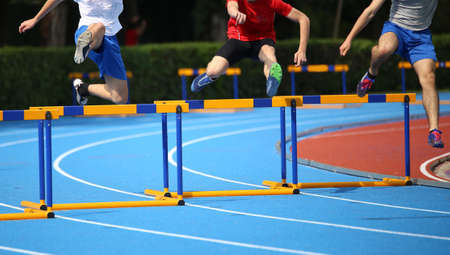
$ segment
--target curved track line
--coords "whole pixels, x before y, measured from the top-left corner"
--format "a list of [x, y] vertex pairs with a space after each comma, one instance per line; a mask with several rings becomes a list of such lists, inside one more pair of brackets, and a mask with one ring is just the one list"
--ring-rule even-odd
[[420, 165], [420, 172], [426, 176], [432, 179], [443, 182], [448, 182], [450, 181], [437, 177], [430, 173], [427, 169], [428, 164], [429, 164], [434, 161], [439, 159], [440, 158], [450, 155], [450, 152], [446, 153], [445, 153], [430, 159], [426, 161]]
[[12, 252], [24, 254], [35, 255], [51, 255], [48, 253], [37, 252], [33, 251], [27, 250], [15, 248], [3, 246], [0, 245], [0, 250], [6, 251], [8, 252]]

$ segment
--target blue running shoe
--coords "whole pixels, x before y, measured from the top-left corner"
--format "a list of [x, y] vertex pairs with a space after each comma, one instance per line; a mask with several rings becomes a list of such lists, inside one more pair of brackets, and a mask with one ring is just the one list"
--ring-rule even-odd
[[191, 91], [194, 92], [198, 92], [208, 85], [215, 81], [211, 78], [205, 73], [203, 73], [195, 78], [192, 83], [191, 86]]
[[282, 71], [281, 67], [278, 63], [274, 63], [271, 67], [268, 79], [266, 83], [266, 92], [269, 97], [272, 97], [276, 95], [277, 93], [278, 88], [281, 82], [282, 76]]
[[375, 81], [375, 79], [373, 79], [369, 78], [368, 73], [369, 72], [366, 72], [359, 83], [357, 85], [357, 93], [359, 97], [363, 97], [366, 95], [367, 91], [368, 90], [369, 90], [374, 83]]
[[443, 142], [442, 141], [442, 133], [441, 131], [437, 129], [434, 129], [429, 132], [428, 141], [428, 142], [432, 147], [439, 148], [443, 148], [444, 146]]

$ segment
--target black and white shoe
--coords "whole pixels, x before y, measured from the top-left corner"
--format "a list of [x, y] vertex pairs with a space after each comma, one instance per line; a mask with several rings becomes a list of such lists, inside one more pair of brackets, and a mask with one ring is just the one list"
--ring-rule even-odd
[[79, 105], [83, 105], [87, 104], [88, 100], [88, 98], [89, 97], [80, 95], [80, 94], [79, 90], [82, 85], [84, 85], [83, 81], [80, 79], [75, 79], [73, 82], [73, 87], [75, 91], [76, 95], [76, 100]]
[[78, 64], [80, 64], [84, 62], [90, 50], [90, 44], [92, 41], [92, 33], [88, 30], [87, 30], [81, 34], [78, 38], [76, 45], [76, 48], [74, 56], [74, 62]]

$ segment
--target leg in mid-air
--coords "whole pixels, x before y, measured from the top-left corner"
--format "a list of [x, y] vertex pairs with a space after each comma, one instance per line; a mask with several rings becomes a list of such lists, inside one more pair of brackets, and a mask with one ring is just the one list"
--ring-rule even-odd
[[366, 95], [367, 91], [371, 88], [375, 81], [376, 76], [378, 75], [379, 69], [384, 62], [395, 52], [398, 47], [399, 43], [398, 39], [395, 33], [391, 32], [388, 32], [381, 35], [379, 39], [378, 44], [372, 48], [370, 65], [369, 70], [365, 73], [360, 81], [357, 85], [357, 92], [358, 96], [362, 97]]
[[444, 146], [441, 136], [442, 133], [439, 129], [439, 96], [435, 86], [435, 61], [432, 59], [421, 59], [413, 64], [414, 69], [417, 75], [422, 88], [423, 105], [426, 112], [429, 128], [428, 142], [432, 147], [443, 148]]
[[83, 28], [79, 31], [77, 31], [79, 34], [76, 41], [76, 48], [74, 56], [74, 63], [80, 64], [84, 62], [88, 55], [91, 50], [95, 50], [99, 48], [102, 44], [105, 33], [105, 26], [101, 22], [89, 25], [87, 28]]
[[266, 92], [269, 97], [272, 97], [276, 95], [282, 78], [282, 70], [281, 66], [277, 62], [275, 54], [275, 48], [270, 45], [263, 45], [260, 50], [258, 57], [260, 61], [264, 63], [264, 74], [267, 80], [266, 83]]
[[206, 72], [196, 77], [193, 81], [191, 85], [191, 91], [194, 92], [198, 92], [213, 82], [219, 77], [225, 73], [229, 66], [229, 63], [227, 59], [221, 56], [214, 56], [212, 60], [208, 63], [207, 67]]

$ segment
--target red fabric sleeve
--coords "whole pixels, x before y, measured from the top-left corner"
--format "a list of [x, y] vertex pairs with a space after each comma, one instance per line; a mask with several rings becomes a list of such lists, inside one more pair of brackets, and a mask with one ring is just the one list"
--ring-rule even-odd
[[[291, 11], [293, 7], [289, 4], [288, 4], [281, 0], [273, 0], [272, 2], [272, 6], [276, 13], [286, 17], [287, 16], [288, 16]], [[230, 0], [232, 1], [234, 0]]]

